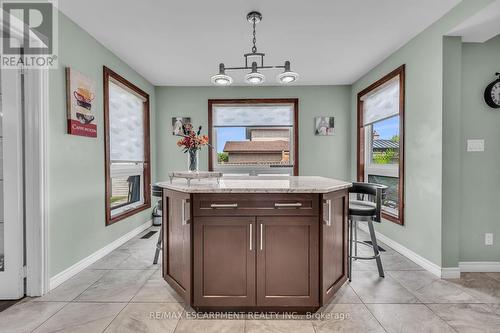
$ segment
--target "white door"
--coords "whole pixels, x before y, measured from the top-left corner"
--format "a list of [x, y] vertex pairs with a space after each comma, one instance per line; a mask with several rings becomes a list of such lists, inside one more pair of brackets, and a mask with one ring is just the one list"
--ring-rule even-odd
[[23, 132], [22, 128], [23, 123], [21, 81], [20, 71], [16, 69], [0, 69], [0, 77], [1, 105], [0, 114], [0, 225], [0, 299], [18, 299], [24, 296], [24, 254], [23, 183]]

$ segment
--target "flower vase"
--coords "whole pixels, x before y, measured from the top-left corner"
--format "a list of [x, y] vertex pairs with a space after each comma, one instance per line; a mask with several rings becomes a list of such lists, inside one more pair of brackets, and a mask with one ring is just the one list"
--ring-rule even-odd
[[198, 167], [199, 167], [198, 163], [199, 157], [199, 149], [190, 149], [187, 154], [188, 156], [188, 171], [191, 172], [197, 172], [199, 171]]

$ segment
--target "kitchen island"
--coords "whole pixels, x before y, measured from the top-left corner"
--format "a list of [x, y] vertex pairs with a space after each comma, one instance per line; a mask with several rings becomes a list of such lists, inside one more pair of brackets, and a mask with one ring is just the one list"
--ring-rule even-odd
[[163, 189], [163, 277], [194, 310], [201, 311], [247, 311], [311, 312], [328, 303], [347, 278], [347, 232], [348, 189], [352, 183], [321, 177], [302, 177], [261, 176], [257, 177], [222, 177], [219, 183], [215, 180], [193, 180], [189, 187], [186, 180], [176, 179], [156, 184]]

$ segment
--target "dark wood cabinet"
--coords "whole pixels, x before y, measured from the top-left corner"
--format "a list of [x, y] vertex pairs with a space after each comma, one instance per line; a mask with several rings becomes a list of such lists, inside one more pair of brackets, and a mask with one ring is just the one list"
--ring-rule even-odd
[[188, 194], [164, 189], [164, 278], [194, 309], [204, 311], [313, 311], [328, 302], [340, 286], [347, 280], [347, 190], [341, 190], [325, 194], [275, 193], [243, 194], [221, 193], [217, 194], [197, 193]]
[[198, 217], [194, 226], [194, 266], [194, 305], [199, 306], [255, 306], [255, 218], [251, 217]]
[[339, 192], [328, 193], [323, 195], [323, 206], [321, 218], [322, 219], [321, 230], [321, 265], [322, 269], [321, 280], [321, 295], [323, 304], [327, 303], [333, 296], [335, 292], [347, 279], [348, 238], [347, 222], [348, 206], [348, 191], [337, 191]]
[[163, 233], [163, 246], [165, 251], [163, 253], [163, 276], [178, 293], [188, 302], [190, 302], [191, 284], [191, 219], [190, 198], [189, 194], [168, 190], [164, 190], [163, 199], [164, 224]]
[[318, 245], [318, 217], [279, 216], [279, 217], [257, 217], [258, 238], [257, 261], [257, 306], [319, 306], [318, 279], [318, 272], [319, 268], [318, 259], [319, 252]]

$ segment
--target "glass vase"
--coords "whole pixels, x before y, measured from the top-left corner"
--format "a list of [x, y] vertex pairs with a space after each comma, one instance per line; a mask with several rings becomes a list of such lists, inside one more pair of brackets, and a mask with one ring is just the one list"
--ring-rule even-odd
[[199, 151], [198, 149], [194, 149], [192, 150], [188, 150], [188, 154], [187, 152], [188, 158], [188, 171], [191, 172], [198, 172], [199, 170], [199, 162], [198, 164], [199, 158]]

